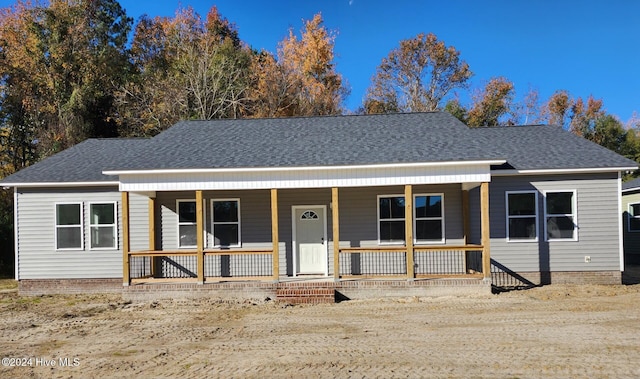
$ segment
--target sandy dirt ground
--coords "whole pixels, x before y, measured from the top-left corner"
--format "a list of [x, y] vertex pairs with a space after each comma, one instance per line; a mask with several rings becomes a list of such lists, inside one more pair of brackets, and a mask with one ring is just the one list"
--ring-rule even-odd
[[233, 303], [210, 300], [166, 300], [143, 303], [126, 303], [117, 295], [19, 297], [15, 292], [0, 291], [0, 378], [217, 378], [317, 378], [321, 377], [354, 378], [640, 378], [640, 286], [551, 286], [528, 290], [476, 297], [409, 298], [389, 300], [348, 301], [336, 304], [293, 306], [269, 301]]

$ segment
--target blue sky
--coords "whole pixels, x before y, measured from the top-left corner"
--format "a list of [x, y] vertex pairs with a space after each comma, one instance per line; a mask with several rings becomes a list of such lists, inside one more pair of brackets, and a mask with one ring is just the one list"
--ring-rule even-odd
[[[607, 111], [625, 122], [640, 108], [640, 1], [630, 0], [592, 1], [520, 0], [450, 1], [386, 0], [297, 0], [231, 0], [209, 1], [187, 0], [177, 1], [121, 0], [121, 4], [136, 21], [142, 14], [171, 16], [179, 6], [191, 6], [204, 17], [212, 5], [217, 6], [221, 14], [235, 24], [242, 40], [257, 49], [264, 49], [274, 52], [279, 41], [287, 35], [289, 27], [299, 31], [302, 26], [302, 19], [309, 19], [321, 11], [327, 27], [338, 32], [335, 49], [337, 69], [349, 82], [351, 93], [345, 106], [352, 111], [359, 107], [370, 81], [382, 59], [403, 39], [411, 38], [421, 32], [432, 32], [447, 44], [455, 46], [474, 73], [471, 88], [480, 87], [492, 77], [503, 76], [514, 82], [518, 98], [532, 87], [540, 91], [540, 100], [545, 100], [556, 90], [565, 89], [574, 96], [602, 98]], [[2, 6], [10, 5], [12, 1], [0, 0]]]

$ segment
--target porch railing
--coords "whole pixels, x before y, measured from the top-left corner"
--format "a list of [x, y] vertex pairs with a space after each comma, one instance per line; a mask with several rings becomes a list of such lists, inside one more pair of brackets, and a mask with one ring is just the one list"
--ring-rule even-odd
[[391, 248], [379, 248], [375, 247], [369, 248], [341, 248], [339, 252], [339, 257], [340, 277], [345, 278], [392, 277], [406, 277], [407, 273], [407, 252], [405, 247]]
[[[273, 277], [273, 251], [256, 249], [248, 250], [204, 250], [204, 275], [207, 280], [233, 280], [264, 279]], [[178, 251], [142, 251], [129, 253], [129, 274], [131, 280], [144, 279], [198, 279], [198, 250], [180, 250]]]
[[[414, 269], [416, 278], [457, 277], [482, 277], [482, 257], [483, 247], [479, 245], [466, 245], [462, 246], [420, 246], [414, 247]], [[372, 247], [368, 248], [359, 247], [355, 248], [339, 248], [339, 274], [341, 278], [407, 277], [407, 247], [387, 248]]]

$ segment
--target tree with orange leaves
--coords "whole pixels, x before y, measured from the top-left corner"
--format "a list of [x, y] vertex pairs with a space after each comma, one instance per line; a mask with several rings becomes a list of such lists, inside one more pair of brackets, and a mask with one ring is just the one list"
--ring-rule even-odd
[[452, 46], [447, 46], [434, 35], [435, 34], [420, 34], [413, 38], [401, 41], [399, 47], [391, 51], [388, 56], [384, 58], [378, 68], [366, 95], [364, 109], [366, 113], [413, 112], [434, 111], [440, 109], [442, 100], [455, 88], [465, 88], [467, 81], [472, 75], [469, 65], [459, 57], [460, 53]]
[[473, 97], [473, 104], [468, 113], [467, 120], [467, 124], [472, 127], [493, 126], [499, 126], [502, 122], [502, 118], [510, 112], [514, 93], [514, 84], [502, 76], [497, 78], [492, 78], [486, 85], [483, 90], [476, 93]]
[[348, 92], [342, 77], [335, 69], [334, 56], [334, 46], [335, 34], [324, 26], [321, 14], [317, 14], [310, 20], [305, 22], [299, 38], [290, 29], [288, 37], [279, 43], [277, 57], [267, 52], [262, 52], [254, 57], [253, 64], [254, 85], [251, 98], [254, 102], [250, 113], [255, 117], [275, 117], [338, 114], [343, 110], [342, 104]]

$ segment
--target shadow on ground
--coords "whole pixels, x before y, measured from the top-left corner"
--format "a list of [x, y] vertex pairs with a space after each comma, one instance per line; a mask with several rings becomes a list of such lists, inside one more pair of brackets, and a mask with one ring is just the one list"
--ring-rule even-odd
[[640, 284], [640, 265], [628, 264], [625, 267], [625, 271], [623, 271], [622, 276], [622, 284], [629, 285]]

